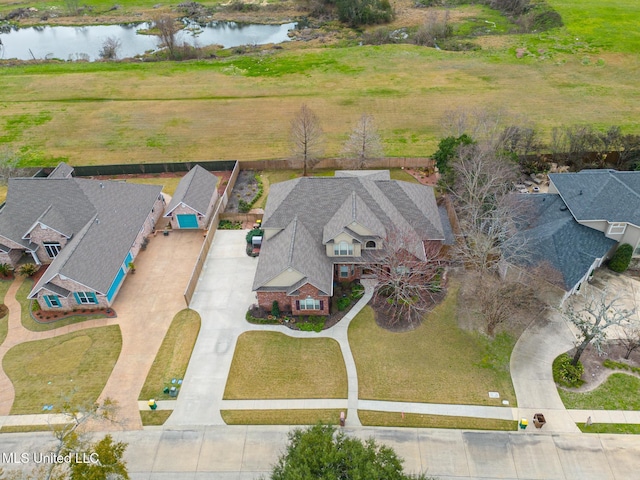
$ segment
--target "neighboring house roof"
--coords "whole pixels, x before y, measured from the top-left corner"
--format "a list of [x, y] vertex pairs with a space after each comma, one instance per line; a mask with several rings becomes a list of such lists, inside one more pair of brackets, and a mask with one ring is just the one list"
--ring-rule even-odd
[[547, 272], [546, 279], [569, 291], [586, 275], [596, 259], [604, 257], [617, 242], [604, 236], [602, 232], [577, 223], [559, 195], [549, 194], [518, 195], [518, 199], [524, 203], [529, 214], [519, 227], [519, 232], [512, 241], [520, 242], [524, 236], [526, 248], [526, 254], [518, 258], [507, 258], [507, 260], [524, 267], [534, 268], [546, 264], [550, 266], [559, 274], [559, 278], [555, 278]]
[[49, 281], [59, 274], [102, 294], [107, 292], [160, 194], [162, 187], [156, 186], [73, 178], [12, 178], [9, 183], [6, 205], [0, 212], [0, 234], [28, 248], [35, 247], [22, 237], [39, 221], [71, 238], [50, 265], [43, 276], [34, 287], [30, 297], [46, 286]]
[[74, 169], [69, 165], [61, 161], [48, 176], [47, 178], [68, 178], [72, 176]]
[[[395, 230], [415, 240], [406, 249], [419, 258], [424, 258], [425, 254], [422, 240], [445, 240], [445, 235], [440, 214], [431, 187], [391, 180], [378, 180], [378, 175], [386, 177], [377, 170], [375, 175], [342, 175], [336, 172], [336, 177], [304, 177], [271, 185], [262, 224], [263, 228], [278, 231], [263, 242], [253, 288], [267, 290], [266, 284], [276, 276], [290, 268], [296, 270], [321, 291], [331, 294], [333, 285], [333, 264], [369, 261], [370, 252], [363, 251], [362, 257], [327, 257], [326, 244], [331, 243], [338, 234], [345, 232], [363, 243], [369, 238], [383, 238]], [[372, 235], [363, 237], [349, 228], [354, 222], [370, 231]]]
[[584, 170], [578, 173], [572, 173], [550, 174], [549, 177], [557, 189], [560, 195], [577, 221], [588, 221], [605, 220], [609, 222], [625, 222], [640, 226], [640, 172], [619, 172], [615, 170], [601, 169], [599, 170]]
[[171, 200], [167, 208], [165, 216], [169, 215], [178, 205], [182, 204], [205, 216], [212, 198], [216, 193], [218, 178], [214, 175], [199, 165], [196, 165], [181, 179]]

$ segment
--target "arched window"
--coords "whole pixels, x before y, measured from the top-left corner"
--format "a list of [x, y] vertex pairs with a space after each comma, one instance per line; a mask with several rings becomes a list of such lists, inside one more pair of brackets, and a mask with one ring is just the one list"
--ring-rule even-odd
[[376, 244], [375, 241], [370, 240], [366, 242], [365, 247], [365, 248], [370, 249], [374, 249], [376, 248]]
[[346, 256], [353, 255], [353, 245], [345, 241], [341, 241], [340, 243], [334, 245], [334, 255], [341, 256]]

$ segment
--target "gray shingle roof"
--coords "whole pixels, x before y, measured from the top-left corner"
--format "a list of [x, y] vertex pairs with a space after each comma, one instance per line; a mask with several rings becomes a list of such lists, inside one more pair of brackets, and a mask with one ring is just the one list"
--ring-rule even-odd
[[[327, 257], [325, 244], [342, 231], [352, 234], [348, 226], [355, 220], [381, 237], [393, 231], [405, 232], [415, 240], [409, 248], [418, 258], [424, 257], [423, 240], [445, 240], [442, 223], [431, 187], [391, 180], [376, 180], [376, 176], [346, 176], [331, 177], [304, 177], [271, 185], [263, 220], [263, 228], [281, 230], [276, 235], [263, 242], [253, 289], [259, 289], [275, 276], [289, 268], [295, 268], [318, 288], [332, 294], [333, 263], [360, 263], [367, 257]], [[294, 265], [285, 254], [293, 244], [294, 250], [301, 253]], [[292, 230], [305, 232], [293, 235]]]
[[587, 274], [595, 259], [604, 257], [607, 253], [617, 242], [608, 238], [601, 232], [580, 224], [575, 220], [559, 195], [551, 194], [537, 194], [533, 195], [518, 195], [518, 199], [525, 203], [531, 214], [523, 225], [518, 226], [520, 230], [516, 237], [515, 241], [521, 240], [517, 236], [523, 235], [527, 242], [527, 257], [519, 259], [515, 262], [524, 267], [534, 267], [546, 262], [560, 274], [559, 286], [569, 291]]
[[72, 178], [10, 178], [6, 206], [0, 213], [0, 234], [26, 246], [28, 242], [21, 238], [37, 220], [64, 223], [64, 230], [70, 233], [71, 239], [52, 262], [43, 276], [32, 291], [32, 296], [59, 273], [97, 292], [106, 293], [110, 286], [161, 192], [161, 187], [157, 186]]
[[48, 176], [47, 178], [68, 178], [72, 176], [74, 169], [69, 165], [61, 161]]
[[622, 172], [603, 169], [599, 170], [584, 170], [578, 173], [549, 174], [550, 178], [573, 215], [578, 221], [601, 220], [612, 222], [626, 222], [640, 226], [640, 172]]
[[205, 215], [212, 198], [215, 195], [218, 179], [217, 177], [199, 165], [196, 165], [181, 179], [171, 200], [167, 208], [166, 216], [171, 212], [181, 203], [189, 207], [198, 213]]
[[335, 172], [335, 177], [367, 177], [371, 180], [390, 180], [390, 174], [389, 170], [339, 170]]

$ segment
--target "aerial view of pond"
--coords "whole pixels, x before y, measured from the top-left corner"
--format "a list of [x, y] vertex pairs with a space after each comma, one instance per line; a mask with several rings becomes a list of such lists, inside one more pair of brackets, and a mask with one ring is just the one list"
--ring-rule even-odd
[[[55, 58], [67, 60], [87, 59], [93, 61], [99, 58], [99, 52], [105, 40], [109, 37], [119, 38], [121, 46], [117, 53], [119, 58], [133, 57], [158, 48], [158, 36], [137, 34], [138, 30], [145, 30], [151, 26], [147, 23], [124, 25], [106, 25], [75, 27], [57, 26], [47, 26], [16, 29], [0, 33], [0, 58], [21, 60]], [[234, 22], [212, 22], [204, 25], [188, 24], [186, 29], [178, 33], [176, 41], [180, 44], [186, 42], [192, 45], [203, 46], [217, 44], [227, 48], [242, 45], [254, 44], [259, 45], [289, 41], [288, 32], [296, 27], [295, 23], [277, 25], [238, 24]]]

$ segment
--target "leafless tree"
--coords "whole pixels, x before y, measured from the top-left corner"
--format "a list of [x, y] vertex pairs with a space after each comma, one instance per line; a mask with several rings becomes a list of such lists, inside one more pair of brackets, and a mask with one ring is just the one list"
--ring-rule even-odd
[[425, 23], [418, 28], [414, 37], [414, 42], [418, 45], [433, 47], [437, 46], [436, 42], [439, 38], [442, 41], [449, 37], [453, 34], [453, 27], [450, 21], [450, 15], [449, 10], [446, 10], [442, 18], [437, 10], [433, 10], [428, 13]]
[[374, 123], [374, 116], [367, 114], [362, 114], [356, 126], [344, 146], [344, 154], [352, 160], [354, 168], [360, 169], [365, 167], [371, 159], [383, 156], [383, 151], [379, 135]]
[[307, 176], [308, 170], [313, 169], [319, 161], [323, 145], [323, 131], [321, 127], [319, 118], [316, 115], [306, 104], [303, 104], [292, 120], [291, 123], [291, 141], [295, 158], [302, 160], [303, 164], [303, 176]]
[[582, 170], [590, 153], [602, 152], [602, 140], [598, 132], [590, 125], [570, 125], [552, 129], [552, 135], [550, 147], [551, 151], [555, 158], [560, 158], [566, 163], [574, 166], [578, 170]]
[[610, 295], [607, 291], [597, 291], [593, 289], [582, 296], [575, 298], [562, 308], [561, 312], [566, 321], [570, 322], [578, 331], [575, 353], [572, 360], [572, 365], [577, 365], [582, 354], [589, 344], [593, 344], [599, 353], [602, 352], [602, 346], [607, 337], [607, 329], [612, 326], [628, 326], [629, 320], [635, 314], [635, 310], [629, 310], [621, 307], [621, 294]]
[[441, 280], [446, 262], [442, 255], [440, 242], [424, 242], [408, 229], [404, 232], [396, 230], [388, 233], [380, 249], [372, 251], [372, 260], [364, 267], [370, 270], [378, 282], [374, 294], [374, 302], [383, 309], [390, 319], [390, 325], [397, 325], [406, 322], [409, 326], [419, 324], [424, 315], [434, 304], [434, 295], [441, 291]]
[[114, 60], [118, 58], [118, 52], [122, 45], [121, 40], [114, 36], [112, 36], [105, 39], [100, 50], [99, 55], [101, 59], [108, 60]]
[[20, 176], [25, 173], [25, 170], [19, 167], [20, 161], [21, 159], [19, 155], [11, 151], [7, 148], [5, 148], [0, 151], [0, 185], [6, 185], [10, 177]]
[[627, 282], [627, 287], [629, 290], [629, 295], [634, 306], [635, 316], [629, 319], [629, 325], [623, 329], [622, 335], [619, 339], [619, 342], [625, 350], [625, 354], [624, 358], [628, 360], [631, 354], [640, 347], [640, 297], [632, 281]]
[[460, 145], [453, 163], [454, 181], [451, 193], [459, 220], [461, 239], [456, 243], [457, 256], [468, 267], [481, 272], [496, 271], [502, 257], [507, 256], [513, 260], [526, 253], [526, 236], [516, 236], [519, 217], [526, 215], [525, 208], [511, 192], [518, 173], [515, 164], [503, 158], [498, 157], [491, 146], [477, 145]]
[[177, 39], [176, 41], [177, 33], [181, 30], [181, 26], [179, 22], [171, 16], [166, 14], [162, 14], [155, 17], [153, 21], [154, 27], [158, 32], [159, 42], [160, 46], [168, 49], [170, 58], [175, 58], [176, 53]]

